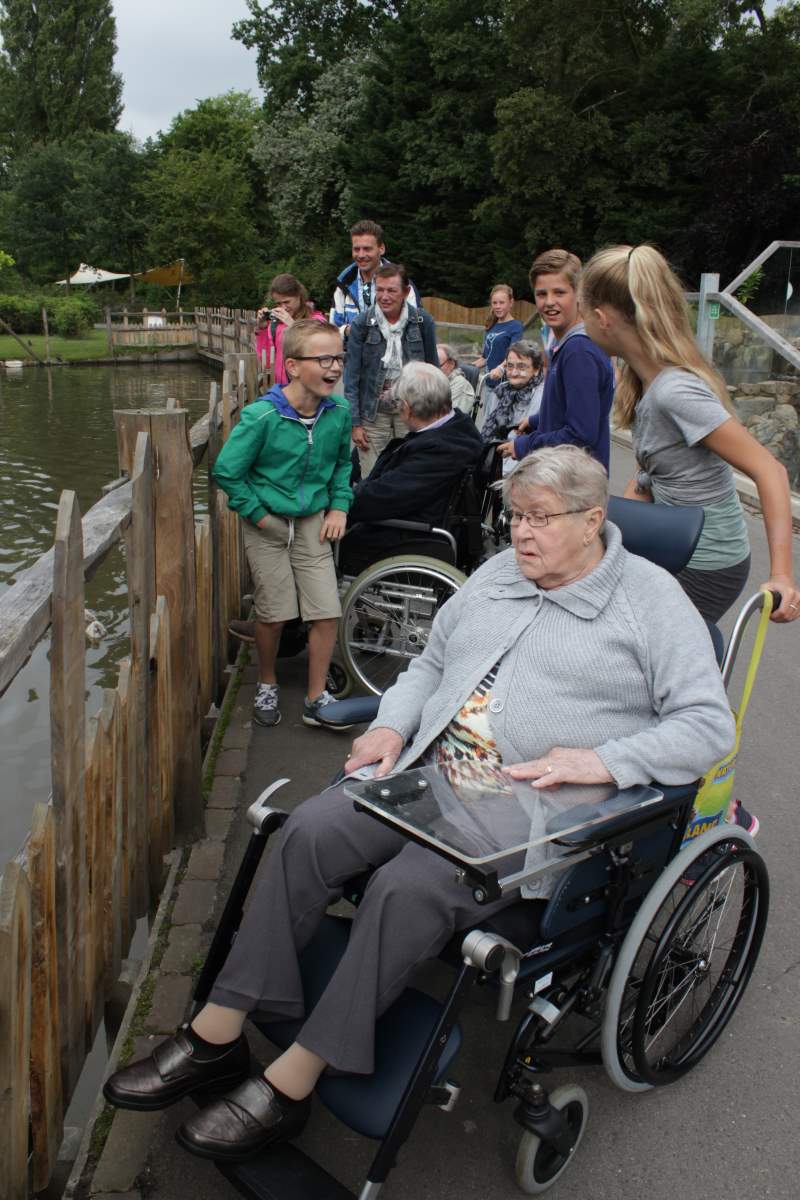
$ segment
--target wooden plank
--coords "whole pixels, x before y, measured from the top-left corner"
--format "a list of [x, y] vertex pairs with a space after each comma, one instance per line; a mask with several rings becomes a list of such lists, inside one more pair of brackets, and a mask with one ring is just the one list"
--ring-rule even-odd
[[148, 729], [150, 720], [152, 683], [150, 677], [150, 620], [155, 604], [155, 560], [153, 536], [153, 458], [149, 434], [141, 431], [136, 437], [132, 465], [132, 517], [125, 539], [130, 622], [130, 653], [131, 661], [128, 706], [128, 722], [134, 759], [128, 785], [128, 802], [135, 829], [135, 848], [132, 872], [132, 908], [135, 915], [141, 917], [147, 910], [150, 898], [148, 856], [150, 792], [149, 743]]
[[94, 714], [87, 721], [86, 743], [87, 761], [85, 783], [88, 854], [88, 889], [85, 922], [87, 941], [85, 973], [84, 1027], [87, 1052], [92, 1045], [103, 1014], [105, 969], [104, 906], [106, 863], [106, 812], [102, 797], [103, 741], [99, 714]]
[[120, 876], [120, 921], [122, 958], [126, 957], [131, 938], [135, 928], [137, 914], [135, 909], [136, 887], [136, 859], [138, 848], [137, 817], [136, 805], [131, 803], [132, 788], [131, 784], [136, 772], [136, 746], [130, 734], [130, 720], [131, 716], [130, 695], [131, 663], [126, 658], [120, 665], [116, 690], [119, 700], [117, 761], [119, 777], [120, 826], [121, 834], [120, 855], [121, 859]]
[[172, 645], [172, 622], [166, 598], [160, 595], [156, 601], [157, 633], [156, 645], [157, 667], [157, 703], [159, 735], [159, 759], [158, 763], [161, 799], [161, 830], [162, 858], [172, 845], [174, 829], [177, 819], [178, 782], [177, 777], [178, 764], [176, 750], [172, 740], [174, 728], [170, 721], [170, 714], [175, 710], [175, 697], [172, 668], [174, 660]]
[[[34, 565], [20, 574], [16, 582], [0, 596], [0, 695], [4, 691], [27, 660], [32, 650], [50, 625], [54, 554], [52, 548], [39, 558]], [[109, 550], [119, 539], [130, 519], [131, 487], [127, 483], [105, 496], [89, 510], [82, 522], [83, 544], [83, 575], [88, 578]]]
[[0, 885], [0, 1044], [0, 1200], [28, 1200], [28, 1155], [30, 1100], [29, 1084], [31, 977], [31, 905], [29, 882], [20, 863], [12, 862], [6, 866]]
[[56, 931], [55, 845], [52, 807], [46, 804], [36, 804], [32, 813], [32, 830], [28, 841], [27, 870], [31, 888], [32, 948], [31, 977], [31, 1027], [33, 1031], [30, 1058], [31, 1123], [32, 1133], [32, 1186], [34, 1192], [42, 1192], [47, 1185], [55, 1165], [63, 1134], [63, 1099], [60, 1068], [58, 1004], [58, 977]]
[[221, 602], [220, 569], [221, 540], [217, 486], [213, 474], [213, 468], [221, 446], [219, 392], [218, 386], [214, 383], [210, 386], [209, 409], [208, 490], [208, 510], [211, 532], [212, 633], [212, 698], [217, 705], [222, 698], [227, 639], [221, 628]]
[[164, 804], [171, 803], [171, 797], [163, 797], [160, 765], [161, 741], [168, 736], [170, 724], [162, 728], [159, 718], [158, 688], [160, 625], [160, 610], [156, 609], [151, 616], [149, 624], [149, 662], [148, 681], [150, 690], [149, 699], [149, 709], [150, 717], [147, 728], [148, 754], [148, 808], [147, 817], [148, 837], [147, 841], [149, 890], [152, 905], [157, 902], [163, 880], [163, 858], [167, 848], [163, 841], [163, 828], [162, 809]]
[[212, 674], [213, 640], [212, 617], [213, 609], [212, 586], [211, 537], [210, 518], [206, 516], [195, 523], [195, 554], [197, 585], [197, 620], [200, 679], [200, 715], [208, 713], [212, 700]]
[[87, 879], [85, 817], [85, 634], [83, 556], [80, 513], [74, 491], [64, 491], [59, 506], [54, 547], [50, 690], [52, 799], [55, 822], [56, 870], [62, 1077], [67, 1097], [71, 1095], [84, 1060], [84, 1016], [83, 973], [79, 967], [85, 953], [85, 930], [83, 925]]
[[102, 897], [103, 951], [105, 967], [103, 979], [103, 1000], [107, 997], [113, 984], [118, 977], [121, 963], [121, 874], [122, 831], [119, 774], [119, 698], [116, 689], [104, 689], [99, 721], [101, 744], [100, 804], [104, 809], [105, 843], [105, 864]]
[[155, 412], [151, 414], [151, 435], [158, 469], [154, 487], [156, 583], [157, 594], [164, 597], [170, 614], [169, 638], [172, 682], [171, 730], [174, 765], [175, 827], [177, 836], [182, 843], [195, 840], [204, 835], [204, 810], [201, 789], [199, 685], [197, 638], [192, 485], [192, 462], [188, 440], [187, 415], [184, 409], [173, 412]]

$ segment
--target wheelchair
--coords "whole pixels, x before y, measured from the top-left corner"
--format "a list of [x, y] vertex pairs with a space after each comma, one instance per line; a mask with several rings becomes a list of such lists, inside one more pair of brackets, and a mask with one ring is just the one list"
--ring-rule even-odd
[[[633, 1094], [674, 1082], [700, 1063], [725, 1031], [749, 983], [764, 935], [769, 905], [768, 871], [749, 834], [735, 825], [717, 824], [685, 842], [699, 788], [696, 784], [635, 790], [648, 794], [594, 809], [586, 820], [557, 823], [550, 831], [558, 852], [558, 875], [548, 900], [518, 900], [478, 925], [459, 931], [439, 957], [455, 972], [448, 993], [441, 1002], [410, 986], [376, 1022], [375, 1072], [370, 1076], [322, 1076], [316, 1096], [346, 1127], [379, 1144], [357, 1200], [375, 1200], [425, 1105], [452, 1111], [461, 1090], [451, 1075], [463, 1038], [460, 1018], [471, 989], [480, 984], [497, 991], [497, 1021], [516, 1020], [492, 1091], [495, 1103], [513, 1102], [513, 1119], [520, 1129], [515, 1166], [516, 1181], [524, 1194], [544, 1193], [566, 1171], [582, 1140], [589, 1109], [587, 1093], [577, 1084], [549, 1089], [549, 1073], [564, 1066], [602, 1065], [616, 1087]], [[356, 1196], [293, 1143], [284, 1143], [242, 1164], [217, 1164], [227, 1179], [249, 1200], [354, 1200]], [[288, 816], [271, 805], [282, 779], [264, 791], [248, 813], [254, 831], [194, 993], [198, 1008], [207, 998], [236, 933], [251, 882], [269, 838]], [[328, 913], [300, 960], [308, 1011], [320, 998], [346, 947], [350, 920]], [[445, 854], [478, 903], [492, 900], [531, 877], [523, 871], [503, 877], [502, 863], [469, 860], [440, 845], [436, 852]], [[689, 558], [702, 526], [702, 511], [670, 510], [671, 537], [661, 544], [659, 556], [678, 571]], [[775, 598], [760, 592], [742, 608], [725, 654], [718, 653], [726, 686], [753, 616], [762, 636]], [[625, 542], [631, 549], [663, 515], [654, 507], [621, 501]], [[375, 695], [337, 703], [330, 723], [372, 719], [380, 702]], [[302, 1021], [257, 1022], [258, 1028], [281, 1050], [293, 1042]], [[393, 785], [402, 787], [406, 773], [380, 781], [375, 802], [353, 801], [373, 817]], [[366, 884], [360, 877], [346, 885], [344, 897], [357, 906]], [[405, 823], [407, 835], [428, 845], [416, 826]]]
[[436, 611], [462, 586], [468, 576], [505, 537], [492, 484], [501, 476], [502, 464], [494, 443], [488, 445], [476, 466], [465, 471], [453, 489], [441, 527], [404, 520], [393, 520], [352, 526], [340, 546], [338, 563], [343, 583], [341, 619], [338, 644], [341, 661], [350, 678], [369, 693], [380, 696], [412, 659], [425, 648]]

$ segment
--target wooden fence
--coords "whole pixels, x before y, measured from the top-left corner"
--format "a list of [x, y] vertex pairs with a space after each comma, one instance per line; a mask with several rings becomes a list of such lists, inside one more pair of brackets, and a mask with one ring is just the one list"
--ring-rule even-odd
[[[200, 765], [200, 720], [223, 690], [228, 620], [239, 615], [245, 571], [238, 524], [209, 474], [208, 514], [195, 520], [192, 505], [192, 471], [206, 452], [211, 467], [242, 406], [255, 397], [255, 355], [223, 374], [222, 388], [211, 384], [208, 414], [189, 430], [186, 410], [115, 412], [120, 467], [123, 474], [82, 520], [74, 491], [61, 493], [54, 544], [0, 599], [0, 693], [15, 676], [50, 625], [52, 797], [34, 808], [30, 836], [0, 878], [0, 1200], [20, 1200], [48, 1186], [61, 1141], [64, 1115], [138, 919], [154, 905], [163, 883], [163, 856], [174, 843], [203, 835]], [[86, 716], [84, 580], [118, 541], [124, 541], [130, 614], [130, 653], [120, 667], [116, 687], [104, 690], [99, 712]]]
[[195, 314], [198, 349], [209, 357], [223, 362], [226, 354], [245, 354], [254, 352], [254, 337], [256, 326], [256, 311], [224, 308], [215, 309], [197, 308]]
[[130, 311], [124, 308], [118, 311], [106, 309], [105, 318], [110, 352], [119, 347], [139, 346], [146, 347], [158, 346], [195, 345], [197, 336], [194, 312], [155, 310]]
[[[491, 314], [490, 306], [470, 308], [436, 297], [428, 296], [422, 298], [422, 304], [436, 322], [444, 324], [483, 327]], [[537, 315], [535, 306], [527, 300], [515, 300], [511, 315], [525, 324]]]

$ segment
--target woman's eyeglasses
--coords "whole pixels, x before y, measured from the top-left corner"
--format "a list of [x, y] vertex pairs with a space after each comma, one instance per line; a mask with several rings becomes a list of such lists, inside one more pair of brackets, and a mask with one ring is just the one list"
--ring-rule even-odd
[[346, 359], [346, 353], [340, 353], [332, 355], [294, 356], [295, 361], [316, 361], [323, 370], [329, 369], [335, 362], [340, 366], [344, 366]]
[[590, 509], [584, 508], [575, 510], [567, 510], [555, 513], [546, 513], [537, 511], [523, 512], [513, 509], [505, 509], [506, 518], [511, 526], [519, 526], [524, 520], [530, 527], [537, 528], [546, 527], [552, 519], [557, 517], [590, 511]]

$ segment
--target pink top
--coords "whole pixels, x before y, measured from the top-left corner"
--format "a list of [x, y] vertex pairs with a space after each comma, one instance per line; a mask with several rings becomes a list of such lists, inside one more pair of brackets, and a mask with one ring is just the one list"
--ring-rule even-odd
[[[282, 347], [283, 336], [288, 327], [281, 322], [276, 322], [274, 345], [274, 382], [283, 385], [288, 384], [288, 377], [284, 370]], [[265, 328], [255, 330], [255, 346], [260, 366], [262, 361], [262, 352], [265, 352], [268, 367], [272, 358], [273, 346], [273, 340], [271, 332], [272, 322], [268, 322]], [[320, 311], [314, 311], [309, 318], [324, 322], [328, 319]]]

